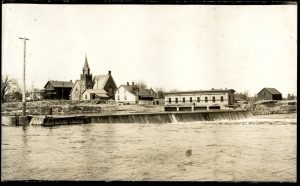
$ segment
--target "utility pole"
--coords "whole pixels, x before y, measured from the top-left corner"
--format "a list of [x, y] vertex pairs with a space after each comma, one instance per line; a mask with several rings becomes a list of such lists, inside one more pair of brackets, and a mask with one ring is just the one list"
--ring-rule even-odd
[[25, 82], [25, 70], [26, 54], [26, 40], [30, 40], [29, 39], [25, 37], [23, 38], [19, 37], [20, 40], [21, 38], [24, 42], [24, 55], [23, 70], [23, 88], [22, 103], [22, 115], [25, 116], [26, 116], [26, 99], [25, 95], [26, 91]]

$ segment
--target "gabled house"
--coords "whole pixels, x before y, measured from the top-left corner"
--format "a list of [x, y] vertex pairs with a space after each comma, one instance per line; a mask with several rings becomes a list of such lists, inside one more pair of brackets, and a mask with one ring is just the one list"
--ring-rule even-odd
[[282, 100], [282, 95], [277, 89], [273, 88], [264, 88], [256, 95], [258, 96], [258, 100]]
[[153, 104], [153, 100], [155, 97], [155, 93], [152, 88], [148, 89], [143, 88], [132, 83], [132, 85], [128, 84], [130, 83], [128, 81], [126, 85], [121, 85], [117, 90], [115, 94], [115, 99], [117, 103], [130, 104]]
[[72, 80], [70, 81], [48, 81], [44, 87], [45, 97], [47, 99], [64, 99], [68, 100], [70, 95], [70, 92], [72, 88], [74, 85], [72, 81]]

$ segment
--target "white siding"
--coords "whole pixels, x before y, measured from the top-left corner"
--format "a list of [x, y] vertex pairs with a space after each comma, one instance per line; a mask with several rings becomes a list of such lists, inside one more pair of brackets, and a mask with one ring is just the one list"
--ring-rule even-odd
[[119, 90], [118, 88], [115, 94], [115, 101], [118, 103], [123, 103], [136, 104], [137, 102], [137, 97], [131, 93], [126, 90], [122, 85], [120, 88], [119, 86]]
[[82, 99], [85, 100], [90, 100], [91, 98], [91, 94], [86, 91], [85, 91], [82, 96]]
[[[182, 105], [191, 106], [207, 106], [205, 107], [214, 106], [220, 106], [222, 110], [223, 109], [228, 107], [227, 106], [231, 103], [228, 99], [229, 98], [229, 94], [231, 95], [231, 99], [233, 99], [233, 93], [223, 92], [218, 92], [204, 93], [198, 92], [200, 93], [186, 93], [170, 94], [166, 94], [165, 97], [165, 104], [166, 106], [175, 105], [173, 106], [177, 105], [184, 106]], [[178, 103], [175, 102], [176, 98], [178, 99]], [[171, 103], [169, 103], [169, 98], [171, 98]], [[190, 102], [190, 97], [192, 98], [192, 102]], [[199, 103], [198, 101], [198, 96], [200, 99]], [[223, 97], [223, 101], [221, 101], [221, 97]], [[185, 98], [185, 102], [183, 102], [183, 98]], [[213, 101], [213, 96], [215, 99], [215, 101]], [[207, 98], [207, 102], [206, 103], [205, 98]]]
[[80, 88], [80, 81], [76, 81], [74, 87], [72, 88], [71, 95], [71, 100], [79, 100], [80, 98], [80, 93], [81, 95], [80, 91], [81, 93]]

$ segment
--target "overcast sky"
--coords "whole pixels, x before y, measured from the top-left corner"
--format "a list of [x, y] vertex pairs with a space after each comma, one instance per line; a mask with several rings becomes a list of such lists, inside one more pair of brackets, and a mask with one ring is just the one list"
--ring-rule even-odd
[[2, 4], [2, 73], [18, 80], [21, 86], [23, 57], [23, 42], [18, 38], [26, 36], [30, 39], [27, 43], [26, 78], [26, 87], [33, 87], [42, 88], [48, 80], [76, 80], [80, 78], [86, 53], [92, 75], [106, 74], [110, 69], [117, 86], [129, 82], [143, 80], [151, 88], [161, 87], [168, 91], [172, 89], [183, 90], [195, 90], [217, 88], [231, 88], [239, 92], [247, 91], [252, 95], [256, 94], [264, 87], [273, 87], [279, 90], [285, 98], [288, 92], [296, 94], [297, 90], [297, 5], [250, 6], [166, 5], [50, 5]]

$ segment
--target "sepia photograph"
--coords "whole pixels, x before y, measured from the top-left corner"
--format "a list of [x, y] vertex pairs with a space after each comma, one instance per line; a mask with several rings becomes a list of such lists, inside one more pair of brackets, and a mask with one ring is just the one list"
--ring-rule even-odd
[[1, 98], [1, 181], [144, 181], [235, 182], [297, 182], [297, 3], [263, 5], [221, 4], [66, 4], [2, 3]]

